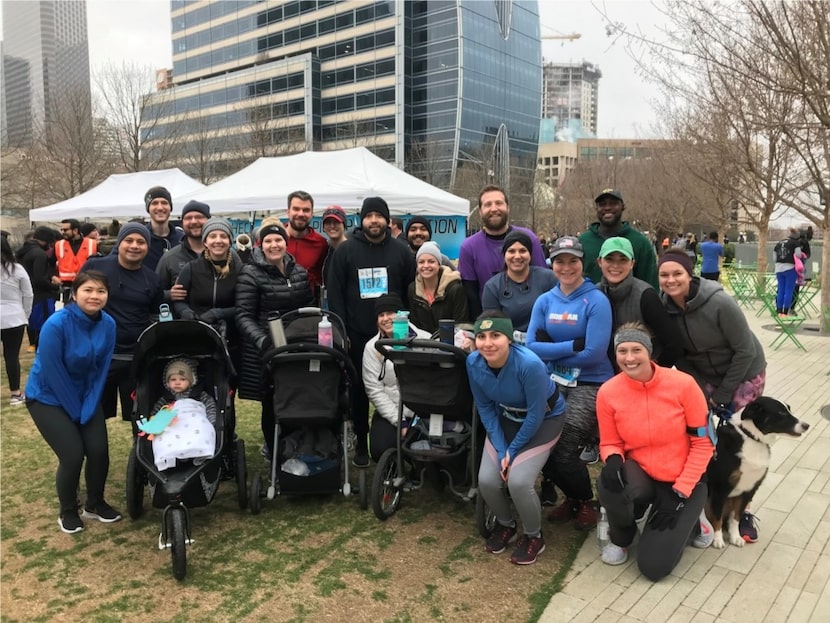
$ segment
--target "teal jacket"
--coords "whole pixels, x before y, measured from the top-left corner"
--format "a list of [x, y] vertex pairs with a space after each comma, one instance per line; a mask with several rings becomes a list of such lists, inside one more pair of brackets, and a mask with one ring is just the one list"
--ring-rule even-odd
[[[659, 292], [659, 285], [657, 276], [656, 257], [654, 248], [648, 238], [643, 234], [630, 226], [628, 222], [623, 221], [621, 229], [617, 236], [626, 238], [631, 242], [634, 252], [635, 263], [633, 273], [635, 277], [650, 284]], [[602, 276], [600, 268], [597, 263], [600, 249], [605, 239], [599, 232], [599, 221], [590, 225], [587, 231], [582, 233], [579, 238], [584, 250], [583, 265], [584, 276], [588, 277], [595, 283], [599, 283]]]

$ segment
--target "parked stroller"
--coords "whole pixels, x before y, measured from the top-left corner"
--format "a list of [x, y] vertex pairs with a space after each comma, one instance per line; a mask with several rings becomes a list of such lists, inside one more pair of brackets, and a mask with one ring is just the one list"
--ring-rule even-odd
[[126, 487], [127, 510], [132, 519], [138, 519], [144, 511], [144, 488], [148, 484], [153, 507], [162, 509], [159, 549], [171, 549], [173, 575], [180, 580], [186, 576], [186, 545], [192, 542], [189, 508], [206, 506], [212, 501], [222, 480], [236, 480], [239, 508], [247, 507], [247, 477], [244, 440], [235, 437], [235, 416], [231, 386], [234, 370], [223, 338], [213, 327], [199, 321], [173, 320], [153, 324], [140, 335], [134, 356], [133, 365], [137, 380], [133, 414], [133, 426], [149, 418], [156, 403], [164, 394], [163, 374], [167, 363], [185, 357], [197, 365], [197, 385], [215, 400], [217, 409], [215, 451], [212, 458], [204, 460], [175, 460], [175, 466], [162, 470], [157, 467], [152, 443], [147, 436], [136, 436], [127, 464]]
[[[269, 376], [274, 385], [275, 432], [266, 490], [261, 475], [257, 471], [252, 476], [250, 494], [250, 510], [254, 514], [261, 512], [261, 498], [273, 499], [280, 494], [327, 494], [339, 492], [348, 497], [351, 493], [347, 455], [348, 422], [350, 418], [349, 390], [356, 374], [349, 358], [345, 329], [342, 319], [335, 314], [315, 307], [306, 307], [281, 315], [287, 344], [271, 349], [264, 356]], [[333, 348], [317, 344], [318, 324], [325, 314], [332, 324]], [[365, 490], [365, 482], [361, 479], [361, 490]]]
[[[416, 339], [379, 339], [374, 348], [393, 363], [400, 392], [397, 445], [381, 454], [376, 467], [371, 490], [373, 511], [380, 520], [386, 520], [396, 512], [404, 490], [420, 490], [428, 467], [437, 467], [437, 478], [447, 478], [449, 491], [468, 502], [477, 495], [478, 424], [466, 370], [466, 352], [452, 345], [437, 341]], [[404, 438], [401, 432], [404, 406], [416, 413]], [[414, 482], [408, 482], [405, 470], [407, 466], [416, 477]]]

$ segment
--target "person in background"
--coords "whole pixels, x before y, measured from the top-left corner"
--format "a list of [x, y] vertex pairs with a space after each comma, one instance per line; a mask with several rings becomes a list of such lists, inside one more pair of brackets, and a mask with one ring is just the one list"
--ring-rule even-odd
[[17, 251], [17, 259], [29, 275], [34, 297], [31, 313], [28, 319], [27, 331], [29, 344], [27, 352], [34, 353], [37, 348], [40, 330], [45, 322], [55, 311], [55, 301], [59, 294], [60, 281], [55, 274], [47, 253], [54, 241], [54, 232], [47, 227], [40, 226], [33, 231], [31, 240], [24, 242], [23, 246]]
[[[414, 256], [424, 243], [431, 240], [432, 236], [432, 231], [430, 223], [425, 217], [419, 216], [414, 216], [408, 222], [406, 226], [405, 237]], [[441, 262], [442, 266], [446, 266], [451, 270], [455, 270], [455, 267], [448, 257], [442, 253]]]
[[401, 217], [396, 216], [390, 218], [390, 224], [389, 228], [390, 232], [392, 238], [397, 239], [401, 237], [403, 232], [403, 221]]
[[730, 267], [735, 259], [735, 250], [734, 245], [725, 235], [723, 245], [723, 258], [722, 265], [725, 267]]
[[482, 298], [482, 307], [486, 310], [500, 309], [511, 319], [516, 333], [513, 337], [517, 343], [524, 344], [534, 302], [543, 294], [549, 291], [558, 283], [551, 269], [531, 265], [531, 257], [533, 246], [531, 238], [522, 231], [514, 230], [505, 237], [502, 247], [505, 268], [486, 282]]
[[702, 278], [719, 281], [720, 273], [720, 263], [724, 255], [724, 248], [718, 241], [718, 234], [715, 230], [709, 233], [707, 240], [701, 243], [699, 247], [702, 260], [700, 275]]
[[685, 239], [684, 246], [686, 254], [689, 256], [692, 262], [693, 266], [697, 264], [698, 254], [698, 242], [696, 237], [694, 233], [688, 232]]
[[109, 523], [121, 520], [121, 514], [104, 500], [104, 490], [109, 468], [107, 427], [101, 405], [101, 398], [116, 339], [115, 320], [103, 310], [108, 300], [109, 281], [102, 272], [81, 270], [72, 285], [72, 302], [49, 318], [41, 330], [40, 345], [26, 385], [27, 407], [38, 430], [58, 458], [56, 486], [60, 508], [58, 524], [63, 533], [73, 534], [84, 530], [84, 524], [79, 514], [77, 497], [81, 471], [85, 459], [86, 500], [83, 512], [83, 517]]
[[88, 259], [98, 254], [96, 240], [84, 238], [80, 231], [80, 223], [74, 219], [62, 219], [60, 226], [60, 232], [61, 238], [54, 243], [54, 255], [61, 287], [62, 300], [65, 305], [69, 299], [70, 286], [81, 268]]
[[143, 223], [131, 222], [123, 225], [116, 240], [115, 253], [102, 257], [91, 258], [83, 267], [83, 271], [99, 271], [105, 275], [109, 284], [104, 310], [115, 320], [116, 326], [115, 346], [101, 397], [101, 405], [106, 419], [115, 417], [120, 397], [122, 419], [131, 423], [134, 434], [136, 430], [132, 415], [135, 380], [132, 370], [133, 355], [139, 335], [158, 317], [159, 306], [163, 301], [163, 293], [156, 273], [144, 264], [150, 245], [150, 232]]
[[586, 277], [590, 278], [593, 283], [600, 283], [601, 271], [596, 261], [601, 247], [605, 240], [612, 237], [623, 237], [631, 242], [635, 257], [634, 276], [650, 284], [657, 290], [656, 256], [650, 241], [646, 236], [632, 227], [628, 221], [623, 221], [622, 217], [626, 207], [620, 190], [608, 188], [601, 191], [595, 199], [597, 221], [591, 224], [587, 230], [578, 236], [585, 253], [583, 263]]
[[347, 240], [346, 230], [347, 217], [345, 211], [339, 206], [333, 205], [327, 207], [322, 216], [322, 223], [323, 231], [328, 239], [328, 250], [323, 267], [323, 282], [327, 287], [329, 275], [330, 262], [336, 248]]
[[[367, 397], [375, 407], [369, 434], [369, 449], [372, 460], [377, 462], [385, 450], [396, 447], [396, 441], [400, 396], [394, 366], [390, 360], [386, 359], [376, 350], [375, 345], [378, 339], [388, 339], [392, 337], [392, 323], [397, 311], [406, 310], [400, 297], [394, 294], [385, 294], [375, 300], [375, 310], [377, 319], [378, 333], [365, 344], [362, 362], [362, 375]], [[414, 338], [431, 339], [431, 334], [416, 327], [410, 321], [409, 336]], [[412, 411], [404, 406], [401, 433], [405, 433], [414, 415]]]
[[453, 319], [456, 323], [469, 322], [467, 299], [459, 272], [441, 265], [442, 252], [436, 242], [428, 241], [421, 245], [416, 255], [416, 279], [408, 286], [408, 298], [410, 302], [410, 319], [415, 326], [431, 334], [437, 332], [440, 319]]
[[581, 458], [582, 449], [597, 437], [596, 396], [599, 386], [614, 374], [608, 355], [608, 346], [611, 336], [612, 315], [609, 301], [590, 280], [583, 277], [583, 248], [575, 237], [563, 236], [558, 239], [552, 252], [553, 270], [559, 282], [553, 289], [539, 297], [533, 308], [527, 336], [527, 346], [545, 362], [567, 402], [565, 421], [560, 440], [543, 469], [542, 495], [551, 503], [555, 500], [555, 485], [566, 495], [565, 501], [550, 513], [549, 520], [556, 522], [574, 521], [578, 530], [590, 530], [596, 525], [598, 517], [588, 470]]
[[637, 522], [651, 505], [652, 509], [640, 540], [637, 563], [642, 574], [652, 581], [658, 581], [674, 570], [688, 542], [698, 548], [707, 548], [714, 540], [714, 532], [703, 512], [708, 492], [704, 474], [715, 449], [707, 434], [708, 408], [705, 398], [692, 377], [680, 371], [660, 366], [651, 361], [652, 345], [648, 329], [640, 323], [626, 323], [619, 328], [614, 337], [616, 360], [622, 372], [602, 385], [597, 396], [597, 412], [600, 434], [600, 452], [605, 465], [597, 481], [599, 500], [607, 512], [610, 530], [610, 542], [602, 548], [601, 560], [608, 565], [622, 565], [628, 558], [628, 550], [637, 532]]
[[210, 206], [192, 199], [182, 208], [181, 221], [184, 235], [178, 245], [162, 255], [155, 268], [164, 292], [165, 302], [173, 303], [184, 301], [187, 296], [187, 291], [181, 284], [177, 283], [178, 276], [185, 265], [200, 257], [204, 249], [202, 238], [202, 229], [210, 217]]
[[150, 244], [144, 263], [149, 269], [155, 271], [157, 266], [163, 255], [176, 247], [184, 239], [184, 234], [181, 230], [170, 226], [169, 221], [173, 206], [170, 192], [165, 187], [156, 186], [149, 189], [144, 196], [145, 207], [150, 217], [150, 222], [146, 227], [150, 234]]
[[[693, 276], [693, 265], [683, 249], [671, 249], [660, 257], [658, 268], [662, 300], [683, 342], [683, 353], [676, 363], [676, 368], [691, 375], [702, 389], [711, 407], [721, 413], [735, 413], [763, 394], [766, 376], [766, 362], [762, 346], [748, 324], [742, 311], [733, 297], [725, 292], [719, 283]], [[757, 542], [757, 528], [753, 517], [748, 511], [739, 519], [739, 531], [747, 542]]]
[[100, 236], [99, 231], [96, 225], [89, 222], [85, 222], [80, 225], [80, 232], [85, 238], [89, 238], [97, 241]]
[[[502, 311], [490, 310], [479, 315], [474, 324], [476, 351], [468, 356], [466, 363], [471, 388], [479, 416], [487, 434], [479, 471], [479, 493], [496, 516], [495, 529], [485, 543], [485, 550], [493, 554], [499, 554], [516, 539], [517, 527], [511, 511], [511, 501], [521, 518], [523, 532], [510, 559], [513, 564], [532, 565], [546, 548], [541, 529], [541, 504], [534, 488], [537, 475], [560, 437], [565, 419], [565, 402], [541, 360], [524, 346], [513, 343], [512, 337], [514, 329], [509, 318]], [[510, 499], [506, 496], [505, 488], [509, 491]]]
[[481, 312], [484, 287], [487, 281], [504, 269], [504, 254], [502, 249], [505, 237], [514, 230], [523, 232], [532, 242], [531, 264], [543, 268], [547, 266], [545, 257], [536, 235], [528, 229], [509, 224], [510, 207], [506, 192], [500, 187], [493, 185], [487, 185], [480, 191], [478, 204], [482, 225], [481, 231], [471, 235], [463, 241], [460, 248], [459, 269], [468, 299], [468, 308], [471, 317], [477, 317]]
[[289, 235], [287, 251], [299, 265], [306, 269], [312, 289], [312, 294], [316, 301], [319, 297], [319, 290], [323, 283], [323, 266], [329, 251], [328, 244], [325, 237], [315, 231], [310, 225], [313, 214], [314, 203], [313, 197], [305, 191], [297, 190], [288, 195], [288, 223], [285, 229]]
[[7, 237], [0, 239], [0, 341], [2, 341], [4, 362], [10, 391], [9, 406], [21, 406], [26, 398], [20, 390], [21, 367], [19, 355], [27, 322], [33, 307], [33, 291], [29, 276], [24, 267], [17, 262]]

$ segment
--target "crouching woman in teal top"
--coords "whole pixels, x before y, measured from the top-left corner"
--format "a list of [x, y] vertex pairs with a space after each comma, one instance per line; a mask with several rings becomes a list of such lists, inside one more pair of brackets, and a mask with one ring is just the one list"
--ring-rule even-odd
[[104, 501], [104, 489], [109, 467], [107, 427], [100, 402], [115, 344], [116, 325], [113, 318], [103, 310], [108, 298], [109, 286], [106, 275], [95, 270], [79, 273], [71, 286], [72, 302], [48, 319], [41, 330], [36, 358], [30, 373], [25, 391], [27, 407], [38, 430], [58, 457], [59, 462], [56, 477], [56, 487], [60, 505], [58, 524], [63, 532], [72, 534], [83, 530], [84, 525], [79, 515], [76, 497], [82, 468], [85, 459], [86, 500], [83, 517], [107, 523], [121, 520], [121, 514]]
[[523, 533], [510, 559], [513, 564], [531, 565], [545, 549], [541, 528], [541, 505], [535, 489], [535, 481], [560, 435], [564, 421], [565, 404], [541, 359], [526, 347], [513, 343], [513, 324], [502, 311], [489, 310], [480, 315], [474, 325], [476, 350], [467, 359], [467, 371], [476, 406], [487, 435], [479, 473], [479, 493], [496, 516], [497, 525], [485, 545], [485, 550], [496, 555], [503, 552], [508, 544], [516, 540], [517, 530], [505, 490], [506, 485], [522, 522]]

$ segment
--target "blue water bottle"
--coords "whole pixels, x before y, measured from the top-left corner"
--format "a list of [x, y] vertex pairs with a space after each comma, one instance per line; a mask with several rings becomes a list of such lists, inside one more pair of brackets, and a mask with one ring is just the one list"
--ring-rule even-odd
[[[408, 319], [409, 315], [409, 311], [403, 311], [399, 310], [393, 318], [392, 329], [392, 336], [394, 340], [404, 340], [408, 338], [409, 334], [409, 323]], [[403, 346], [396, 346], [397, 349], [403, 349]]]

